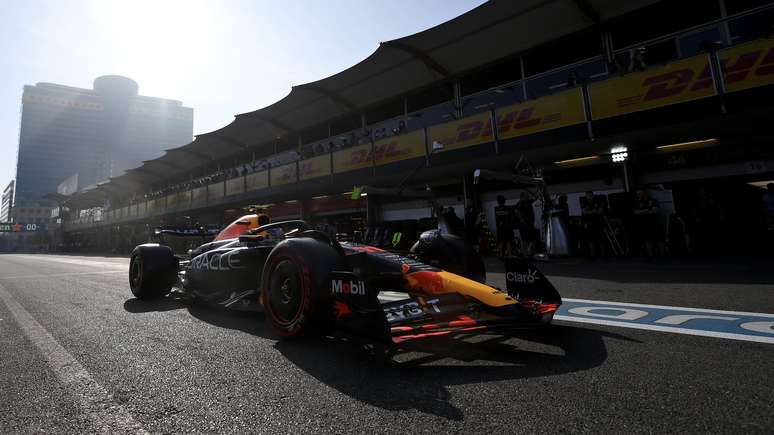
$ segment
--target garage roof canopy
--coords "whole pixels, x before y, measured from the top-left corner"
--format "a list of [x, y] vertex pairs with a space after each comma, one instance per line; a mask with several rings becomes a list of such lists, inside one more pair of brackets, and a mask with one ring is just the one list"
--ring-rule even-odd
[[443, 80], [579, 31], [656, 2], [658, 0], [492, 0], [456, 18], [416, 34], [381, 43], [371, 55], [352, 67], [326, 78], [310, 83], [294, 86], [286, 97], [262, 109], [237, 115], [232, 123], [218, 130], [197, 136], [193, 142], [165, 152], [162, 157], [147, 162], [117, 179], [145, 185], [156, 180], [155, 173], [170, 178], [180, 176], [212, 159], [226, 158], [250, 147], [266, 143], [287, 134], [291, 134]]

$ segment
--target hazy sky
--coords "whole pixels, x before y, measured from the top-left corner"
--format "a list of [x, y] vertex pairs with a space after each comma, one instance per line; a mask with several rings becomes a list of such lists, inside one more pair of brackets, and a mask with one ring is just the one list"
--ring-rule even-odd
[[181, 100], [187, 106], [194, 108], [194, 134], [218, 129], [232, 121], [233, 115], [261, 108], [285, 96], [292, 86], [329, 76], [358, 62], [375, 50], [380, 42], [415, 33], [455, 17], [481, 4], [484, 0], [331, 0], [326, 1], [192, 0], [19, 0], [3, 2], [0, 20], [0, 190], [15, 176], [21, 97], [24, 84], [47, 82], [90, 88], [95, 77], [107, 74], [126, 75], [139, 83], [140, 94]]

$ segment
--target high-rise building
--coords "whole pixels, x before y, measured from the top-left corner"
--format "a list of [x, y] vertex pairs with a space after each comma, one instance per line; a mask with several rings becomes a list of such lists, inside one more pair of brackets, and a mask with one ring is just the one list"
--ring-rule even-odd
[[0, 198], [0, 222], [11, 222], [11, 214], [14, 202], [14, 181], [12, 180], [4, 189]]
[[193, 109], [184, 106], [178, 101], [138, 95], [138, 84], [130, 79], [119, 76], [101, 76], [94, 81], [93, 90], [40, 82], [34, 86], [25, 86], [23, 94], [16, 181], [16, 203], [20, 205], [36, 202], [48, 193], [55, 192], [62, 181], [75, 175], [81, 188], [122, 174], [127, 169], [141, 165], [142, 161], [161, 156], [163, 150], [186, 144], [192, 140], [193, 128]]

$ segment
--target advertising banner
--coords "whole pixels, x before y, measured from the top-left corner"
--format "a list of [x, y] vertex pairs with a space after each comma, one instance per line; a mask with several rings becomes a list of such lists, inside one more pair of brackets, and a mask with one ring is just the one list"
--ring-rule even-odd
[[179, 206], [179, 199], [180, 197], [178, 193], [174, 193], [169, 195], [166, 197], [166, 204], [168, 208], [175, 208]]
[[326, 154], [303, 160], [299, 162], [299, 179], [303, 181], [324, 176], [329, 176], [331, 173], [331, 158], [329, 154]]
[[39, 223], [8, 223], [0, 223], [0, 232], [24, 232], [47, 231], [47, 225]]
[[224, 182], [217, 182], [207, 186], [208, 192], [208, 199], [214, 199], [219, 198], [224, 196]]
[[715, 94], [712, 78], [707, 55], [698, 55], [661, 66], [592, 84], [589, 88], [592, 115], [593, 119], [602, 119], [708, 97]]
[[233, 195], [243, 193], [245, 190], [245, 177], [236, 177], [226, 181], [226, 195]]
[[146, 202], [142, 202], [138, 204], [138, 216], [141, 217], [145, 216], [147, 213], [147, 204]]
[[203, 186], [192, 189], [192, 203], [198, 204], [203, 203], [206, 201], [207, 190], [207, 186]]
[[497, 109], [496, 112], [499, 138], [504, 139], [511, 138], [582, 123], [586, 121], [585, 117], [582, 92], [581, 88], [577, 87], [556, 94]]
[[268, 187], [268, 171], [262, 171], [246, 175], [246, 189], [247, 191], [263, 189]]
[[731, 92], [762, 86], [774, 83], [774, 38], [765, 38], [719, 51], [720, 62], [723, 67], [726, 91]]
[[479, 114], [461, 119], [456, 121], [434, 126], [428, 128], [428, 143], [441, 142], [444, 146], [443, 152], [472, 146], [492, 141], [491, 128], [491, 114], [487, 111]]
[[338, 151], [333, 154], [333, 173], [340, 173], [364, 168], [371, 167], [373, 163], [371, 159], [370, 150], [371, 152], [371, 143], [361, 145]]
[[292, 163], [284, 165], [273, 168], [272, 167], [270, 171], [271, 181], [271, 186], [278, 186], [293, 183], [295, 183], [297, 179], [297, 168], [296, 163]]
[[424, 130], [418, 130], [406, 134], [402, 134], [381, 139], [374, 142], [374, 159], [377, 165], [387, 164], [399, 161], [426, 156]]

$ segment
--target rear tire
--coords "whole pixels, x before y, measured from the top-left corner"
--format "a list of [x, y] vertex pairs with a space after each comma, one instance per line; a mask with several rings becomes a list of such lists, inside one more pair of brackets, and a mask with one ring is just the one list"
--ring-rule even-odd
[[147, 299], [163, 296], [169, 292], [176, 281], [179, 263], [170, 247], [157, 244], [144, 244], [136, 247], [132, 253], [130, 262], [129, 275], [130, 288], [134, 296], [139, 299]]
[[342, 270], [343, 261], [339, 253], [331, 246], [323, 241], [304, 237], [299, 237], [280, 242], [271, 252], [264, 266], [261, 287], [261, 299], [267, 319], [275, 331], [281, 336], [286, 338], [325, 333], [331, 329], [333, 322], [330, 275], [331, 270]]

